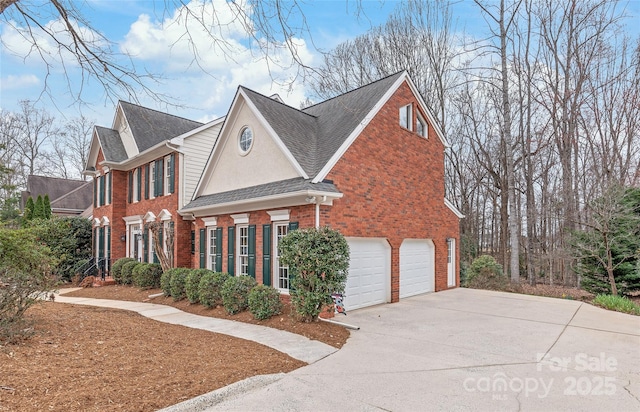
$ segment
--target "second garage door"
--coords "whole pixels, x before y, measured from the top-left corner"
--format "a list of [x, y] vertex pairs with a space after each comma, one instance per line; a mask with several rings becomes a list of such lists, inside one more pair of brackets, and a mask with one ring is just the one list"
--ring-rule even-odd
[[428, 292], [435, 291], [435, 248], [433, 242], [428, 239], [405, 239], [401, 245], [400, 250], [400, 298], [406, 297]]
[[350, 265], [345, 292], [346, 296], [344, 302], [347, 310], [351, 310], [391, 301], [390, 300], [391, 249], [385, 238], [347, 238], [350, 249]]

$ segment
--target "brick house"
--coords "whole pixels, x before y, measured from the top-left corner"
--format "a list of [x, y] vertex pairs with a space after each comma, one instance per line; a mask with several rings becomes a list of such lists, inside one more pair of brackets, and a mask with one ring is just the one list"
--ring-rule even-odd
[[421, 293], [456, 287], [459, 283], [459, 219], [463, 216], [445, 199], [444, 176], [444, 151], [448, 144], [407, 73], [401, 72], [321, 103], [299, 110], [245, 88], [239, 87], [190, 202], [180, 209], [181, 218], [191, 220], [197, 252], [192, 255], [192, 266], [253, 276], [260, 282], [289, 292], [289, 270], [278, 262], [277, 243], [290, 229], [327, 226], [340, 230], [349, 242], [351, 255], [345, 305], [352, 309], [388, 302]]
[[[150, 234], [145, 224], [154, 221], [162, 222], [161, 235], [170, 229], [174, 234], [173, 253], [175, 266], [191, 266], [192, 225], [176, 212], [191, 198], [211, 148], [218, 134], [223, 119], [204, 124], [121, 101], [116, 108], [113, 124], [111, 129], [95, 125], [86, 167], [84, 173], [93, 177], [93, 197], [94, 255], [100, 263], [99, 267], [108, 272], [110, 261], [124, 257], [132, 257], [145, 262], [157, 261]], [[167, 245], [163, 239], [165, 250]]]

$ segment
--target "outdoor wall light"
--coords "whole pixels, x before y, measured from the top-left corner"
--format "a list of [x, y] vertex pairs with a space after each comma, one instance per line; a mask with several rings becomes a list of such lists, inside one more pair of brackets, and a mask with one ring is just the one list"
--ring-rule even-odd
[[126, 241], [126, 235], [122, 235], [120, 238], [120, 239], [122, 242]]

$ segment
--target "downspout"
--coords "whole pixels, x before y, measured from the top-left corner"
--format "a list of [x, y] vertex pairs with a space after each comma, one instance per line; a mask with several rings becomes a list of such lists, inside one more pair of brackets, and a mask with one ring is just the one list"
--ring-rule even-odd
[[319, 229], [320, 225], [320, 203], [319, 199], [316, 198], [315, 207], [315, 228], [318, 229]]

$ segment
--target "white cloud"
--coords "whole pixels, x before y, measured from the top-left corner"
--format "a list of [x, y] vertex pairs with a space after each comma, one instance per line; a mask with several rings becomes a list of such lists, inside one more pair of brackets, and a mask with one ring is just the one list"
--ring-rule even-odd
[[38, 85], [41, 83], [38, 77], [32, 74], [26, 74], [24, 75], [10, 75], [3, 77], [0, 81], [0, 90], [6, 91], [7, 90], [14, 90], [27, 88], [31, 86]]
[[[289, 50], [282, 44], [269, 44], [266, 49], [259, 46], [249, 32], [251, 28], [237, 17], [237, 13], [226, 0], [214, 0], [210, 2], [192, 1], [186, 6], [174, 11], [171, 16], [161, 21], [152, 19], [149, 15], [143, 14], [132, 24], [120, 48], [135, 60], [144, 62], [150, 72], [161, 73], [166, 79], [158, 91], [178, 99], [184, 104], [201, 112], [194, 117], [207, 120], [225, 115], [239, 84], [266, 95], [277, 93], [289, 104], [296, 107], [306, 98], [301, 80], [296, 80], [298, 69]], [[309, 65], [313, 64], [315, 56], [303, 39], [291, 39], [300, 60]], [[216, 23], [204, 28], [202, 21]], [[245, 13], [250, 14], [250, 10], [245, 8]], [[264, 49], [269, 53], [265, 57]], [[258, 39], [264, 45], [264, 40]]]

